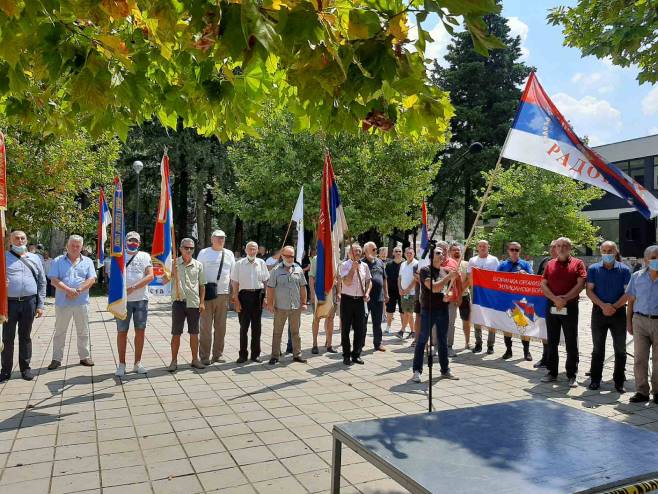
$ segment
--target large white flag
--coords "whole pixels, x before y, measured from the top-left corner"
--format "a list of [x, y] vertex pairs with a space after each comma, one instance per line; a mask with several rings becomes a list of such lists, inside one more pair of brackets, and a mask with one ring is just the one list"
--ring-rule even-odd
[[304, 214], [303, 186], [302, 185], [292, 216], [292, 221], [296, 221], [297, 235], [296, 261], [301, 265], [305, 250], [304, 243], [304, 224], [303, 220]]

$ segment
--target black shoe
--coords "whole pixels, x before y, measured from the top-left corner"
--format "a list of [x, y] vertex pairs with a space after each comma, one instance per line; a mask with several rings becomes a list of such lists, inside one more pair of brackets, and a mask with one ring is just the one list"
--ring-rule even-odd
[[546, 364], [543, 358], [532, 366], [535, 368], [541, 368], [546, 367]]
[[644, 395], [636, 392], [629, 400], [629, 402], [634, 403], [641, 403], [649, 401], [650, 397], [648, 395]]
[[357, 358], [352, 358], [352, 362], [360, 365], [364, 365], [364, 361], [359, 357], [355, 357]]
[[624, 394], [626, 391], [623, 385], [624, 384], [619, 384], [621, 385], [615, 385], [615, 390], [620, 394]]
[[512, 358], [513, 354], [511, 348], [507, 348], [506, 352], [503, 354], [502, 359], [506, 360]]
[[482, 344], [480, 343], [476, 343], [472, 351], [474, 353], [481, 353], [482, 351]]
[[489, 355], [493, 354], [494, 352], [494, 346], [488, 346], [487, 348], [487, 352], [485, 352]]
[[268, 363], [270, 365], [274, 365], [278, 363], [279, 361], [279, 359], [275, 358], [271, 358]]
[[312, 354], [317, 354], [315, 355], [319, 354], [319, 350], [317, 346], [313, 346], [312, 349]]
[[527, 361], [531, 361], [533, 360], [532, 353], [531, 355], [530, 351], [525, 351], [524, 354], [524, 359]]
[[260, 357], [255, 357], [257, 358], [250, 358], [251, 362], [258, 363], [262, 363], [262, 359], [261, 361]]
[[352, 364], [352, 362], [348, 356], [347, 358], [343, 358], [343, 364], [347, 366], [351, 366]]
[[7, 373], [4, 372], [0, 373], [0, 383], [3, 383], [9, 380], [11, 376], [11, 373]]
[[597, 390], [600, 388], [600, 384], [601, 383], [592, 381], [589, 385], [588, 388], [588, 389], [593, 390]]
[[335, 354], [338, 353], [332, 346], [328, 346], [327, 348], [326, 346], [326, 352], [329, 353]]
[[236, 362], [237, 364], [241, 364], [247, 362], [247, 357], [239, 357]]
[[22, 371], [21, 372], [22, 379], [27, 380], [25, 381], [30, 381], [34, 379], [34, 376], [31, 370], [29, 368]]
[[296, 356], [298, 357], [293, 357], [293, 361], [295, 362], [302, 363], [307, 363], [307, 359], [302, 358], [301, 356]]
[[60, 367], [61, 366], [61, 362], [60, 361], [52, 360], [50, 364], [48, 365], [47, 369], [50, 370], [54, 370]]

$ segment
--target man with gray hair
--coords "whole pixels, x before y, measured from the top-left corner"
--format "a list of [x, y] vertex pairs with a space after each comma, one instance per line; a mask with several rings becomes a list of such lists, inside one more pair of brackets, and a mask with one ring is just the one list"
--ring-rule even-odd
[[53, 370], [61, 366], [68, 329], [71, 319], [73, 319], [77, 330], [77, 347], [81, 365], [93, 367], [94, 363], [90, 357], [90, 338], [88, 316], [89, 290], [96, 281], [96, 271], [91, 259], [81, 254], [83, 247], [83, 238], [78, 235], [70, 235], [66, 245], [66, 254], [59, 256], [54, 260], [48, 275], [52, 284], [56, 288], [55, 309], [56, 319], [53, 340], [53, 357], [48, 369]]
[[[636, 393], [629, 401], [637, 404], [650, 400], [650, 390], [654, 396], [653, 401], [658, 405], [658, 246], [654, 245], [647, 248], [644, 253], [645, 267], [632, 275], [626, 291], [628, 297], [627, 314], [627, 330], [634, 338], [634, 369]], [[648, 364], [650, 353], [652, 354], [653, 369], [651, 378], [652, 384], [650, 389], [648, 376], [649, 370]]]
[[591, 319], [591, 331], [593, 348], [590, 372], [591, 381], [588, 389], [597, 390], [600, 386], [605, 356], [606, 337], [609, 329], [612, 336], [615, 361], [613, 377], [615, 388], [620, 394], [624, 392], [626, 353], [626, 312], [625, 308], [627, 297], [625, 292], [631, 277], [631, 270], [624, 264], [616, 260], [618, 253], [617, 245], [611, 241], [604, 241], [600, 247], [602, 261], [594, 264], [588, 268], [586, 292], [593, 304]]
[[[489, 254], [489, 244], [487, 240], [480, 240], [477, 244], [477, 250], [478, 254], [470, 259], [467, 269], [470, 284], [472, 269], [475, 268], [493, 271], [497, 270], [499, 263], [498, 258]], [[482, 335], [483, 329], [488, 329], [487, 348], [487, 354], [493, 354], [495, 341], [495, 329], [489, 329], [480, 325], [474, 325], [474, 330], [476, 343], [472, 353], [478, 353], [482, 352], [482, 343], [483, 345]]]
[[362, 347], [365, 346], [365, 340], [367, 328], [367, 319], [371, 317], [373, 333], [373, 340], [374, 350], [383, 352], [387, 350], [382, 344], [382, 318], [384, 311], [384, 304], [389, 300], [388, 291], [388, 286], [386, 278], [385, 264], [382, 260], [376, 257], [377, 249], [375, 242], [367, 242], [364, 246], [365, 257], [364, 261], [370, 272], [371, 283], [370, 298], [367, 304], [368, 310], [366, 317], [366, 325], [362, 334]]
[[205, 309], [204, 297], [206, 279], [204, 273], [203, 264], [192, 257], [194, 250], [194, 241], [190, 238], [183, 238], [180, 243], [181, 256], [176, 259], [175, 269], [170, 273], [165, 272], [163, 279], [165, 283], [173, 280], [173, 285], [171, 289], [172, 307], [172, 317], [171, 344], [172, 360], [167, 370], [174, 373], [177, 369], [177, 357], [180, 345], [180, 339], [186, 321], [189, 335], [192, 358], [191, 366], [198, 369], [202, 369], [206, 366], [198, 359], [199, 337], [199, 325], [200, 315]]
[[30, 364], [32, 354], [31, 331], [34, 319], [42, 316], [46, 293], [46, 278], [40, 258], [34, 254], [27, 252], [27, 235], [22, 231], [13, 231], [10, 236], [10, 248], [6, 253], [6, 277], [8, 301], [8, 319], [2, 326], [2, 338], [3, 346], [1, 356], [0, 384], [10, 378], [13, 365], [14, 343], [17, 329], [18, 329], [19, 347], [18, 361], [22, 378], [29, 381], [33, 379]]

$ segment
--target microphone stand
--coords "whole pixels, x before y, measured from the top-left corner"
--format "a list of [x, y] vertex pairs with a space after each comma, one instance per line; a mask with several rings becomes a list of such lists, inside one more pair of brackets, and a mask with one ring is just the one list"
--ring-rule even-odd
[[[433, 262], [434, 250], [436, 246], [436, 241], [430, 240], [428, 244], [428, 249], [423, 253], [422, 258], [424, 259], [429, 251], [430, 262], [429, 266], [430, 292], [428, 300], [428, 314], [430, 326], [429, 329], [429, 334], [427, 346], [428, 358], [428, 375], [429, 379], [428, 400], [428, 412], [432, 412], [432, 388], [433, 384], [432, 380], [433, 358], [432, 330], [434, 326], [432, 316], [433, 274]], [[424, 287], [422, 282], [421, 284], [421, 295]], [[422, 309], [421, 311], [421, 319], [422, 317]], [[422, 318], [421, 320], [421, 326], [422, 324]]]

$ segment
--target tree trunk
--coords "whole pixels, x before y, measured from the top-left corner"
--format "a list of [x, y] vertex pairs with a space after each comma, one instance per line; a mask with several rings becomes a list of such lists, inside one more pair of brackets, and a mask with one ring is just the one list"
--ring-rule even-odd
[[188, 213], [187, 209], [188, 201], [189, 179], [189, 175], [187, 171], [186, 165], [182, 164], [180, 171], [174, 187], [176, 192], [173, 200], [175, 207], [174, 215], [175, 221], [174, 226], [177, 233], [177, 242], [188, 235]]
[[235, 226], [233, 240], [233, 250], [238, 250], [242, 251], [243, 247], [244, 239], [244, 224], [242, 220], [237, 216], [235, 218]]
[[205, 202], [206, 200], [205, 179], [203, 174], [197, 182], [196, 199], [196, 211], [197, 237], [197, 244], [200, 249], [205, 247], [208, 245], [205, 240], [206, 234], [208, 227], [206, 220], [206, 206]]
[[203, 206], [205, 213], [205, 217], [206, 227], [203, 233], [203, 238], [204, 244], [209, 246], [211, 242], [210, 236], [211, 234], [211, 230], [213, 227], [214, 211], [212, 207], [213, 200], [212, 189], [207, 187]]

